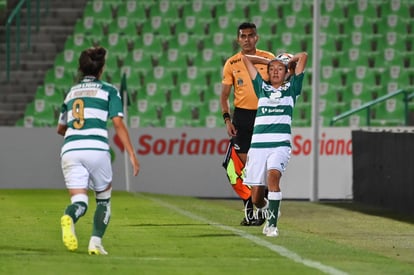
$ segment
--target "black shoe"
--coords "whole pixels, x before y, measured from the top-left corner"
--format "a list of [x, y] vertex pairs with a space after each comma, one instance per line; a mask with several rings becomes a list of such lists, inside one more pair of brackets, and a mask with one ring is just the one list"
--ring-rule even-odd
[[257, 219], [248, 220], [245, 218], [244, 217], [240, 224], [242, 226], [261, 226], [266, 220], [265, 218], [261, 219], [263, 218]]
[[253, 226], [260, 226], [267, 220], [264, 218], [258, 218], [256, 219], [255, 219], [251, 221], [250, 220], [250, 225]]
[[256, 226], [260, 226], [261, 225], [266, 221], [266, 217], [264, 212], [262, 210], [258, 209], [255, 216], [255, 219], [251, 221], [252, 225]]
[[245, 218], [243, 218], [243, 219], [240, 223], [241, 226], [248, 226], [252, 225], [251, 222], [252, 221], [250, 221]]

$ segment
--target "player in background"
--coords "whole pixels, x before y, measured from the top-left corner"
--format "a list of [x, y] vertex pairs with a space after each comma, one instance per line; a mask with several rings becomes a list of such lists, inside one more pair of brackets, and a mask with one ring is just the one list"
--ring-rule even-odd
[[[258, 98], [258, 108], [254, 125], [254, 131], [246, 163], [244, 184], [251, 186], [252, 190], [252, 200], [256, 207], [267, 214], [267, 220], [262, 233], [270, 237], [275, 237], [279, 235], [277, 224], [282, 194], [280, 187], [280, 179], [286, 168], [291, 155], [291, 124], [294, 108], [297, 98], [301, 93], [304, 71], [307, 60], [307, 55], [304, 51], [295, 55], [281, 54], [274, 59], [270, 60], [255, 56], [242, 56], [242, 60], [246, 65], [254, 87], [255, 92]], [[269, 82], [265, 81], [258, 72], [253, 63], [268, 64]], [[265, 189], [266, 185], [268, 189], [267, 200], [265, 196]], [[285, 80], [289, 77], [289, 81]]]
[[[237, 41], [241, 49], [241, 51], [227, 59], [223, 68], [222, 89], [220, 99], [222, 113], [227, 133], [231, 137], [234, 148], [244, 167], [253, 132], [253, 126], [257, 108], [258, 101], [253, 89], [253, 85], [245, 65], [242, 61], [241, 57], [246, 54], [259, 56], [270, 59], [274, 58], [274, 54], [255, 48], [259, 38], [255, 23], [244, 22], [238, 26], [237, 33]], [[251, 197], [238, 194], [243, 199], [245, 211], [245, 216], [240, 225], [261, 225], [265, 220], [259, 217], [255, 217]], [[256, 67], [263, 79], [268, 80], [267, 65], [257, 64]], [[234, 110], [230, 110], [229, 98], [233, 89], [234, 101], [233, 100]], [[247, 190], [249, 195], [251, 190]]]
[[130, 140], [129, 133], [123, 122], [123, 108], [119, 90], [110, 84], [100, 80], [105, 64], [106, 49], [100, 47], [86, 49], [82, 52], [79, 59], [79, 70], [82, 75], [82, 79], [79, 84], [73, 86], [68, 93], [63, 104], [57, 128], [57, 133], [64, 136], [64, 143], [61, 149], [61, 165], [65, 183], [70, 195], [71, 204], [67, 206], [61, 219], [62, 237], [63, 243], [70, 252], [78, 249], [78, 242], [75, 232], [75, 224], [86, 212], [88, 208], [88, 187], [95, 191], [96, 206], [93, 221], [93, 229], [88, 248], [88, 254], [108, 255], [101, 242], [110, 219], [111, 211], [112, 171], [108, 140], [107, 120], [111, 118], [116, 132], [129, 156], [135, 177], [139, 172], [140, 165]]

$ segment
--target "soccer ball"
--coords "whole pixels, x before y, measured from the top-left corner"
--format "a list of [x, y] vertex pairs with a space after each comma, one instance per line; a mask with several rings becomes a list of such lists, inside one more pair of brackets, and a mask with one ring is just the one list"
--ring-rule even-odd
[[293, 56], [292, 54], [286, 53], [282, 53], [284, 54], [280, 54], [276, 56], [275, 60], [276, 60], [282, 63], [286, 66], [288, 66], [288, 65], [290, 61]]

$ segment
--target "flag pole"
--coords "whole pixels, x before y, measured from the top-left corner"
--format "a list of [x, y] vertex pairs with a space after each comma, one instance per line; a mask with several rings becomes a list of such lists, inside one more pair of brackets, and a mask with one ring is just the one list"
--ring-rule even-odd
[[318, 196], [319, 168], [319, 136], [320, 126], [319, 103], [319, 74], [320, 70], [319, 61], [320, 55], [319, 48], [320, 4], [320, 0], [314, 0], [313, 11], [313, 46], [312, 53], [313, 51], [312, 70], [312, 138], [312, 147], [311, 170], [310, 195], [309, 193], [310, 201], [314, 202], [319, 200]]
[[[123, 101], [124, 122], [129, 132], [128, 113], [128, 96], [126, 78], [125, 72], [122, 76], [121, 85], [121, 89], [120, 87], [121, 92], [121, 96]], [[130, 193], [130, 175], [129, 166], [128, 155], [125, 151], [123, 152], [124, 158], [124, 168], [126, 184], [126, 191]]]

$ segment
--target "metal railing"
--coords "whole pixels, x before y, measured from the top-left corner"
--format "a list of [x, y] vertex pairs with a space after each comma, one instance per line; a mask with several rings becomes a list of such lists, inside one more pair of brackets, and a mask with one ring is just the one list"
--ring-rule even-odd
[[404, 105], [404, 114], [405, 114], [404, 118], [405, 126], [409, 125], [408, 124], [408, 118], [409, 114], [408, 107], [408, 102], [414, 97], [414, 93], [408, 94], [408, 91], [406, 91], [401, 89], [383, 96], [371, 101], [364, 104], [359, 107], [345, 112], [332, 118], [330, 122], [330, 126], [333, 126], [335, 122], [336, 122], [352, 115], [356, 113], [361, 111], [366, 110], [366, 122], [367, 126], [370, 126], [370, 115], [371, 107], [388, 99], [394, 97], [398, 95], [403, 94], [404, 98], [403, 97]]
[[[15, 18], [16, 26], [16, 31], [15, 36], [16, 42], [15, 61], [18, 68], [20, 65], [20, 57], [21, 27], [21, 11], [24, 5], [26, 5], [27, 11], [27, 22], [26, 20], [27, 28], [27, 36], [26, 40], [27, 46], [27, 50], [30, 50], [31, 44], [31, 28], [32, 24], [31, 11], [31, 0], [20, 0], [9, 16], [6, 22], [6, 79], [8, 83], [10, 79], [10, 71], [11, 67], [10, 64], [11, 54], [10, 50], [11, 30], [10, 30]], [[36, 23], [36, 31], [40, 30], [39, 29], [40, 9], [40, 0], [36, 0], [36, 17], [35, 15]], [[46, 5], [46, 14], [48, 13], [49, 5], [49, 0], [45, 1]]]

